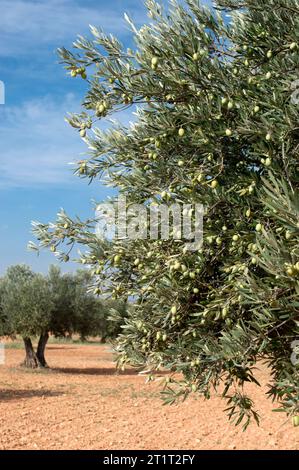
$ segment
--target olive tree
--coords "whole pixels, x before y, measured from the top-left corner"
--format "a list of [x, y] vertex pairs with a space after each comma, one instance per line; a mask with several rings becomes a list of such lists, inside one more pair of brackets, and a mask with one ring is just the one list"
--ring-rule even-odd
[[11, 332], [8, 319], [2, 305], [2, 301], [5, 289], [4, 279], [0, 277], [0, 337], [3, 336], [10, 336]]
[[[44, 365], [40, 360], [39, 355], [40, 344], [43, 340], [43, 336], [47, 330], [53, 307], [53, 303], [51, 297], [51, 292], [47, 280], [41, 275], [33, 273], [28, 267], [22, 265], [18, 265], [9, 268], [3, 281], [1, 303], [1, 307], [6, 319], [6, 334], [17, 334], [22, 336], [24, 343], [26, 355], [23, 365], [32, 368]], [[34, 351], [31, 338], [33, 336], [39, 336], [39, 343], [37, 353]]]
[[[259, 420], [252, 401], [242, 388], [245, 382], [257, 382], [254, 371], [258, 361], [265, 360], [273, 374], [268, 396], [279, 400], [280, 408], [294, 417], [294, 424], [299, 424], [299, 386], [298, 367], [291, 361], [292, 343], [298, 336], [299, 225], [298, 108], [294, 87], [298, 78], [299, 4], [294, 0], [268, 0], [266, 9], [259, 0], [218, 0], [216, 11], [202, 6], [198, 0], [188, 0], [183, 4], [172, 0], [166, 13], [154, 0], [147, 0], [150, 22], [139, 29], [126, 17], [134, 35], [136, 50], [125, 49], [118, 39], [91, 27], [91, 38], [78, 37], [72, 52], [61, 48], [58, 53], [71, 76], [86, 80], [87, 90], [80, 113], [69, 116], [69, 122], [85, 141], [89, 149], [87, 159], [78, 161], [76, 175], [91, 181], [103, 178], [126, 198], [127, 210], [133, 204], [140, 204], [147, 209], [160, 204], [204, 204], [203, 246], [195, 251], [186, 250], [185, 241], [175, 237], [165, 240], [118, 238], [113, 243], [100, 239], [93, 230], [97, 220], [71, 220], [63, 210], [54, 224], [35, 224], [33, 229], [41, 247], [50, 247], [62, 260], [70, 257], [63, 243], [81, 243], [87, 248], [79, 259], [94, 273], [94, 293], [105, 292], [126, 300], [130, 296], [136, 300], [118, 342], [119, 366], [128, 363], [155, 369], [163, 367], [182, 373], [183, 380], [168, 378], [163, 393], [167, 403], [196, 391], [209, 399], [212, 387], [221, 389], [230, 418], [247, 426], [252, 417]], [[97, 122], [130, 107], [136, 111], [135, 122], [127, 126], [113, 122], [106, 132], [97, 127]], [[230, 22], [224, 21], [225, 12], [230, 14]]]

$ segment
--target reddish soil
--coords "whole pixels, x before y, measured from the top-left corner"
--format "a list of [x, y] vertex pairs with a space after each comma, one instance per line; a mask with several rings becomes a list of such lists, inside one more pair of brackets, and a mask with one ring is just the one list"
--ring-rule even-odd
[[[294, 428], [282, 413], [272, 413], [272, 404], [264, 395], [266, 388], [261, 390], [254, 386], [249, 386], [261, 417], [260, 428], [253, 423], [245, 433], [228, 422], [222, 410], [226, 404], [216, 395], [209, 402], [195, 396], [176, 406], [163, 406], [159, 396], [157, 383], [146, 384], [143, 377], [130, 370], [117, 375], [112, 360], [112, 355], [108, 346], [66, 344], [50, 344], [46, 355], [52, 369], [44, 371], [27, 371], [17, 366], [23, 358], [23, 351], [11, 349], [6, 350], [6, 364], [0, 366], [0, 449], [177, 449], [299, 449], [299, 428]], [[258, 377], [265, 385], [268, 379], [266, 371], [259, 371]]]

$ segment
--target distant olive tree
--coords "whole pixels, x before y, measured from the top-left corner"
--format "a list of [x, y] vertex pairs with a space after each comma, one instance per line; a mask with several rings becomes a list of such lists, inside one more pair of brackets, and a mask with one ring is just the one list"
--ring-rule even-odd
[[4, 310], [2, 305], [2, 301], [4, 293], [4, 279], [0, 277], [0, 337], [3, 336], [9, 336], [11, 335], [11, 331], [10, 331], [8, 318]]
[[[32, 368], [46, 365], [40, 360], [39, 351], [43, 342], [45, 333], [48, 329], [52, 311], [54, 306], [48, 281], [41, 275], [35, 274], [27, 266], [17, 265], [8, 269], [5, 277], [2, 282], [1, 293], [1, 309], [3, 317], [6, 320], [4, 329], [4, 333], [21, 335], [23, 339], [26, 353], [23, 365]], [[39, 335], [37, 352], [34, 351], [31, 338]]]

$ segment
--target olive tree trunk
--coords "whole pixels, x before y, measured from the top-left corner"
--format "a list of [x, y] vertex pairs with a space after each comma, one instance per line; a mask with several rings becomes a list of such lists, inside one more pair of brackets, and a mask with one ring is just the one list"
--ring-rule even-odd
[[36, 355], [39, 363], [41, 367], [48, 367], [47, 363], [45, 359], [45, 350], [49, 337], [49, 336], [48, 332], [46, 332], [42, 334], [41, 333], [38, 344], [37, 349]]
[[33, 369], [41, 366], [38, 359], [33, 347], [31, 340], [28, 336], [23, 338], [25, 349], [25, 358], [22, 364], [22, 366]]

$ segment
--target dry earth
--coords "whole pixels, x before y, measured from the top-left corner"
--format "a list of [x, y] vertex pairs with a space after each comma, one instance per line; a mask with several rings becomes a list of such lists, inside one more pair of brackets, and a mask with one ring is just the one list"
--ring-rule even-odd
[[[23, 358], [23, 350], [10, 349], [6, 350], [6, 364], [0, 366], [0, 449], [177, 449], [299, 449], [299, 429], [293, 427], [283, 413], [272, 413], [272, 403], [264, 397], [264, 391], [250, 385], [261, 416], [260, 428], [253, 423], [246, 432], [228, 423], [225, 415], [222, 411], [225, 405], [219, 397], [215, 396], [209, 401], [194, 397], [177, 406], [163, 406], [159, 397], [157, 383], [146, 384], [143, 377], [130, 370], [117, 375], [112, 360], [112, 355], [107, 345], [50, 344], [46, 356], [52, 369], [45, 371], [27, 371], [17, 366]], [[258, 376], [265, 385], [268, 379], [266, 371], [259, 371]]]

